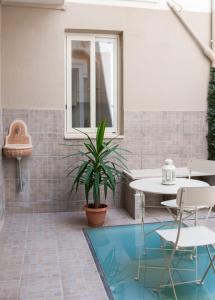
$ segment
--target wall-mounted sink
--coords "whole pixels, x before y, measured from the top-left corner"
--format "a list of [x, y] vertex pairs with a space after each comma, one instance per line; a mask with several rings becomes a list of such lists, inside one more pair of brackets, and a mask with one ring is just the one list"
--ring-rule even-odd
[[20, 120], [16, 120], [11, 123], [9, 130], [9, 134], [6, 136], [5, 143], [3, 150], [4, 155], [11, 158], [22, 158], [28, 156], [32, 154], [32, 148], [33, 148], [30, 135], [28, 134], [27, 127], [24, 121]]
[[32, 153], [32, 145], [14, 144], [8, 144], [10, 145], [5, 145], [3, 149], [4, 155], [11, 158], [18, 158], [18, 157], [22, 158], [28, 156], [30, 156]]
[[19, 187], [21, 191], [23, 187], [22, 175], [20, 163], [21, 159], [25, 157], [29, 156], [32, 154], [32, 150], [33, 148], [30, 135], [28, 134], [27, 127], [24, 121], [20, 120], [16, 120], [11, 123], [9, 130], [9, 134], [6, 136], [5, 140], [5, 144], [3, 148], [3, 153], [6, 157], [11, 158], [16, 158], [18, 163], [19, 183]]

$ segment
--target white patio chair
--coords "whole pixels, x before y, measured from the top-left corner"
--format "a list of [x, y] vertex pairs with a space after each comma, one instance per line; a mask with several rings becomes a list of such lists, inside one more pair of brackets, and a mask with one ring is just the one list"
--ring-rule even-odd
[[[188, 165], [189, 175], [189, 179], [191, 178], [193, 173], [200, 172], [202, 174], [207, 175], [215, 175], [215, 161], [208, 160], [202, 159], [193, 159], [189, 161]], [[179, 208], [175, 199], [171, 200], [161, 201], [161, 205], [165, 206], [168, 211], [174, 219], [176, 221], [177, 221]], [[202, 209], [209, 208], [204, 204], [200, 206], [196, 206], [195, 208], [188, 208], [184, 211], [187, 215], [182, 219], [185, 220], [193, 215], [195, 215], [195, 225], [197, 225], [198, 221], [198, 211]], [[210, 214], [213, 207], [212, 208], [211, 206], [205, 219], [207, 220]], [[176, 214], [174, 214], [172, 210], [176, 210]]]
[[[178, 192], [176, 201], [177, 205], [180, 209], [179, 214], [179, 218], [176, 229], [166, 229], [156, 230], [157, 234], [161, 237], [161, 239], [173, 245], [173, 249], [166, 266], [163, 268], [168, 270], [170, 280], [170, 284], [161, 284], [159, 288], [167, 287], [168, 286], [172, 286], [175, 300], [177, 297], [175, 287], [177, 285], [191, 283], [202, 283], [208, 271], [207, 269], [202, 279], [198, 279], [197, 274], [197, 262], [198, 258], [197, 251], [197, 247], [202, 246], [206, 247], [210, 262], [209, 269], [213, 264], [214, 257], [213, 259], [210, 254], [209, 245], [215, 244], [215, 233], [206, 226], [198, 226], [183, 227], [183, 214], [185, 210], [193, 208], [200, 206], [204, 206], [209, 207], [213, 206], [215, 202], [215, 186], [210, 186], [208, 187], [197, 187], [181, 188]], [[186, 269], [174, 268], [172, 265], [176, 251], [187, 251], [187, 248], [194, 248], [196, 253], [195, 264], [195, 269]], [[180, 270], [195, 271], [195, 280], [175, 283], [174, 281], [172, 272], [177, 270], [180, 271]]]

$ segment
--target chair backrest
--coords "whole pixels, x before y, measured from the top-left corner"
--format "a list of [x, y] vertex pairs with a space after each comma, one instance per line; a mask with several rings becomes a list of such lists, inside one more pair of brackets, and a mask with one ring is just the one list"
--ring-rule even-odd
[[[207, 186], [205, 187], [188, 187], [180, 188], [177, 193], [177, 200], [176, 198], [177, 203], [180, 208], [180, 211], [178, 225], [177, 234], [175, 244], [175, 249], [177, 248], [181, 231], [181, 230], [183, 219], [182, 217], [183, 215], [184, 208], [188, 207], [207, 206], [208, 208], [208, 215], [215, 203], [215, 186]], [[207, 223], [207, 218], [206, 221]]]
[[183, 208], [184, 207], [189, 207], [206, 206], [209, 208], [214, 206], [215, 204], [215, 186], [209, 186], [205, 187], [188, 187], [180, 188], [177, 193], [177, 198], [176, 200], [178, 205], [182, 210]]
[[215, 161], [203, 159], [197, 159], [193, 158], [195, 159], [191, 159], [188, 164], [188, 167], [190, 171], [191, 177], [193, 171], [202, 172], [211, 175], [215, 175]]

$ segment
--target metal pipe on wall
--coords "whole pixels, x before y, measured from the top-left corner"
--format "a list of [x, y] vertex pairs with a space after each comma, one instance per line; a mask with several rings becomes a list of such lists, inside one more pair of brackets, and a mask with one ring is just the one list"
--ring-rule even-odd
[[[211, 0], [211, 47], [213, 50], [214, 52], [215, 50], [215, 0]], [[212, 62], [212, 67], [215, 68], [215, 60], [213, 61]]]
[[[185, 21], [177, 9], [176, 5], [169, 1], [167, 1], [167, 5], [169, 6], [171, 10], [181, 23], [188, 32], [193, 39], [199, 47], [203, 52], [203, 54], [209, 58], [212, 63], [212, 65], [215, 65], [215, 51], [207, 45], [203, 43], [191, 29], [187, 23]], [[215, 0], [211, 0], [213, 1], [213, 6]], [[214, 13], [214, 8], [213, 11]], [[214, 21], [214, 18], [213, 19]], [[213, 30], [214, 32], [214, 29]]]
[[[215, 51], [215, 0], [211, 0], [211, 46], [214, 51]], [[215, 67], [215, 61], [212, 62], [212, 67]]]

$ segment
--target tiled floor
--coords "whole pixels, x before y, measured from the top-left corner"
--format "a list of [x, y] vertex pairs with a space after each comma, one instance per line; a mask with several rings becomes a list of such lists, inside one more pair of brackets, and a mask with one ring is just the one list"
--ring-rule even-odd
[[[81, 228], [86, 227], [85, 217], [83, 212], [75, 212], [71, 213], [10, 214], [6, 216], [4, 225], [0, 233], [0, 300], [81, 300], [85, 299], [90, 300], [103, 300], [107, 299], [106, 293], [92, 257], [83, 233]], [[117, 225], [124, 224], [139, 223], [140, 221], [131, 219], [124, 210], [111, 209], [107, 216], [106, 225]], [[146, 222], [154, 222], [162, 220], [167, 220], [170, 216], [163, 210], [155, 210], [146, 212]], [[214, 212], [209, 222], [210, 227], [215, 228], [215, 214]]]

